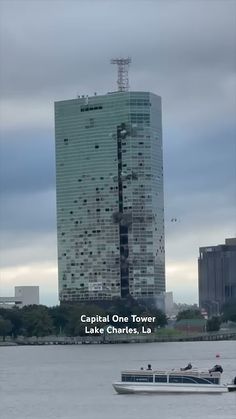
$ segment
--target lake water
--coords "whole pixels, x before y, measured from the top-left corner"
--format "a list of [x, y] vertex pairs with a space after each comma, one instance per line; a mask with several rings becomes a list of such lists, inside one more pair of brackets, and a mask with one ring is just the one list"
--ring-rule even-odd
[[[184, 366], [190, 361], [194, 366], [209, 368], [218, 362], [224, 367], [223, 382], [229, 382], [236, 374], [236, 341], [219, 342], [158, 343], [142, 344], [98, 345], [15, 347], [0, 347], [0, 419], [186, 419], [236, 419], [236, 393], [228, 393], [215, 395], [117, 395], [110, 384], [114, 381], [119, 380], [121, 369], [145, 367], [149, 363], [158, 368], [176, 368]], [[218, 352], [221, 356], [219, 361], [215, 356]]]

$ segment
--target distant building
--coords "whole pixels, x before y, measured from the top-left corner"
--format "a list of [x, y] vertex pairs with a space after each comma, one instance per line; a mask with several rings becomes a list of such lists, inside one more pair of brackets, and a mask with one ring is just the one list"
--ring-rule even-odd
[[199, 305], [201, 309], [205, 309], [209, 316], [216, 315], [220, 313], [223, 304], [231, 299], [236, 298], [236, 238], [225, 239], [225, 244], [215, 246], [201, 247], [198, 262], [199, 296]]
[[165, 295], [165, 314], [168, 316], [172, 316], [173, 314], [174, 307], [173, 296], [173, 292], [166, 292]]
[[39, 305], [39, 286], [16, 286], [15, 289], [15, 295], [12, 297], [0, 297], [0, 307], [3, 308], [8, 308], [17, 307], [21, 308], [28, 305]]
[[28, 305], [39, 305], [39, 286], [16, 286], [15, 289], [15, 298], [16, 298], [21, 301], [21, 307]]

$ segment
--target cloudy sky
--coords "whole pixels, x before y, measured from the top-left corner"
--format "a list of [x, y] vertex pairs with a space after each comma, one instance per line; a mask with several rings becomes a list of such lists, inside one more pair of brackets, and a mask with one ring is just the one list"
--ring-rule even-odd
[[[163, 119], [166, 243], [166, 266], [167, 290], [173, 290], [176, 302], [197, 302], [197, 259], [200, 246], [221, 244], [227, 238], [236, 235], [235, 213], [236, 205], [235, 183], [236, 179], [236, 120], [235, 115], [236, 93], [236, 1], [192, 0], [185, 1], [111, 0], [64, 1], [58, 0], [8, 1], [0, 0], [0, 19], [1, 101], [0, 106], [1, 128], [0, 170], [1, 178], [0, 212], [1, 242], [1, 264], [0, 295], [12, 295], [14, 285], [40, 285], [42, 303], [51, 305], [57, 303], [57, 272], [54, 135], [53, 101], [74, 98], [78, 94], [103, 94], [116, 88], [116, 67], [109, 64], [110, 57], [131, 56], [130, 81], [131, 90], [151, 91], [162, 96], [163, 104]], [[176, 223], [171, 222], [171, 218], [178, 218]]]

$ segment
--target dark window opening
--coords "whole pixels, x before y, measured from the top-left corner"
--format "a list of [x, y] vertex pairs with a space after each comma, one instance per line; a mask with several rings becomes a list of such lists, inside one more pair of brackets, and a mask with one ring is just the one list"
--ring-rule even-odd
[[81, 106], [80, 111], [82, 112], [86, 111], [99, 110], [104, 108], [100, 105], [96, 105], [94, 106]]

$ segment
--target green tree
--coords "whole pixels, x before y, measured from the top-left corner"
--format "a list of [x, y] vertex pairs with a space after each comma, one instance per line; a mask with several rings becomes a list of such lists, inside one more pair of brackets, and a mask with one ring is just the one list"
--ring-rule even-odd
[[25, 334], [28, 336], [38, 336], [36, 337], [51, 335], [54, 331], [52, 318], [49, 315], [47, 306], [37, 305], [32, 305], [30, 306], [26, 306], [22, 308], [22, 312], [23, 326], [25, 330]]
[[131, 315], [132, 314], [141, 315], [141, 313], [145, 311], [145, 306], [141, 305], [130, 296], [126, 296], [128, 297], [122, 299], [118, 298], [113, 300], [109, 307], [108, 307], [106, 311], [111, 317], [113, 314], [117, 314], [119, 316], [126, 317], [130, 317]]
[[0, 317], [0, 336], [2, 336], [4, 342], [6, 337], [6, 336], [10, 334], [12, 330], [13, 325], [12, 325], [11, 321], [2, 317]]
[[21, 332], [22, 330], [22, 313], [20, 309], [18, 308], [12, 308], [11, 310], [7, 309], [4, 318], [11, 321], [12, 325], [12, 334], [15, 339]]
[[223, 315], [222, 321], [231, 321], [236, 322], [236, 299], [231, 299], [230, 301], [225, 304], [224, 305], [222, 309]]
[[168, 322], [167, 317], [164, 312], [158, 309], [156, 309], [153, 314], [156, 318], [155, 322], [155, 326], [160, 327], [161, 327], [161, 328], [166, 326]]
[[186, 309], [188, 310], [180, 311], [177, 316], [177, 321], [185, 319], [201, 319], [205, 317], [201, 314], [200, 310], [196, 309]]
[[213, 316], [212, 318], [208, 319], [206, 324], [206, 328], [208, 332], [217, 331], [221, 330], [220, 329], [221, 322], [221, 318], [217, 316]]
[[52, 320], [56, 335], [57, 334], [64, 334], [70, 318], [70, 314], [71, 310], [72, 310], [71, 305], [65, 304], [61, 304], [63, 305], [51, 307], [48, 309], [48, 313]]
[[166, 326], [168, 322], [167, 318], [164, 312], [159, 309], [154, 309], [148, 310], [149, 309], [146, 310], [139, 315], [144, 318], [151, 317], [155, 317], [155, 321], [153, 322], [149, 322], [145, 321], [139, 324], [141, 329], [141, 326], [147, 327], [152, 329], [153, 332], [155, 328], [162, 328]]
[[[68, 323], [66, 327], [66, 331], [67, 335], [76, 336], [80, 335], [84, 335], [84, 331], [86, 323], [81, 322], [81, 316], [84, 315], [90, 317], [98, 315], [99, 316], [105, 316], [107, 311], [97, 305], [93, 304], [81, 304], [79, 305], [72, 305], [70, 310], [69, 319]], [[102, 327], [106, 324], [97, 322], [92, 325], [89, 323], [86, 325], [93, 326], [98, 326]]]

